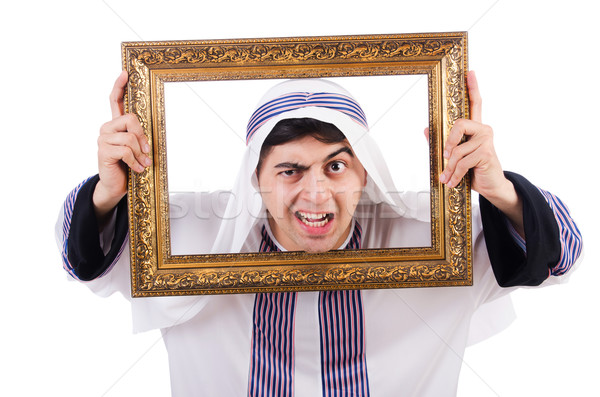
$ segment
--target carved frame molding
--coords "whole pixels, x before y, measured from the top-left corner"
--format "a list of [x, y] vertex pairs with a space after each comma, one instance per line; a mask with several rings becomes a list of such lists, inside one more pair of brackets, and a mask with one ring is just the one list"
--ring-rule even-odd
[[[455, 286], [472, 285], [471, 217], [470, 184], [468, 176], [455, 188], [448, 189], [437, 181], [444, 163], [441, 151], [448, 132], [458, 118], [468, 118], [468, 101], [466, 96], [467, 38], [466, 32], [400, 35], [347, 36], [164, 42], [131, 42], [122, 44], [123, 65], [130, 74], [125, 104], [127, 111], [137, 115], [153, 149], [154, 165], [142, 173], [129, 173], [129, 210], [132, 295], [136, 297], [174, 295], [267, 292], [299, 290]], [[342, 251], [313, 254], [301, 252], [171, 256], [169, 243], [165, 132], [163, 83], [174, 81], [217, 80], [256, 78], [294, 78], [425, 73], [428, 77], [430, 110], [430, 159], [432, 246], [424, 248], [396, 248]]]

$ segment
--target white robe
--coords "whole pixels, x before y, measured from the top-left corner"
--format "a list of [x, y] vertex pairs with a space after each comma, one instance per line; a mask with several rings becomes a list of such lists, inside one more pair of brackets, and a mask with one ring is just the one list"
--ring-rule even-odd
[[[455, 396], [464, 351], [469, 341], [476, 342], [504, 328], [512, 321], [514, 314], [507, 295], [512, 289], [500, 288], [495, 280], [488, 257], [478, 209], [473, 210], [473, 286], [363, 290], [366, 356], [371, 396]], [[125, 252], [107, 274], [86, 284], [97, 294], [107, 296], [120, 291], [132, 304], [134, 332], [160, 328], [168, 351], [173, 396], [242, 396], [247, 394], [251, 346], [254, 294], [172, 297], [130, 298], [129, 256]], [[321, 396], [318, 306], [318, 292], [300, 292], [296, 303], [294, 387], [296, 396]], [[429, 224], [416, 219], [366, 219], [357, 219], [363, 229], [363, 248], [393, 246], [410, 246], [429, 245], [430, 233]], [[194, 230], [195, 216], [183, 216], [172, 220], [172, 234], [181, 236], [177, 241], [192, 250], [194, 245], [203, 240]], [[252, 231], [245, 246], [249, 250], [261, 240], [258, 225]], [[101, 238], [106, 249], [112, 238], [109, 230]], [[394, 228], [389, 228], [387, 222], [394, 222]], [[472, 318], [485, 320], [472, 322]]]

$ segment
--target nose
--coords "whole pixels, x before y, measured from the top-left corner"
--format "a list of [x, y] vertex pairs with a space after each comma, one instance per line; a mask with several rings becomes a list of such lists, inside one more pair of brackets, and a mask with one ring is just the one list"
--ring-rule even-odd
[[311, 170], [306, 172], [302, 179], [302, 198], [309, 203], [316, 205], [324, 204], [332, 197], [331, 184], [328, 178], [321, 172], [317, 170]]

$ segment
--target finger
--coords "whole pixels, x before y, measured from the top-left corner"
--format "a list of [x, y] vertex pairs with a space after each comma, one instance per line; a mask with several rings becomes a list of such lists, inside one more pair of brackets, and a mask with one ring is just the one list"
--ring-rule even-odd
[[459, 145], [454, 149], [450, 158], [449, 158], [445, 167], [439, 178], [440, 182], [444, 183], [448, 183], [452, 178], [456, 171], [458, 164], [461, 160], [477, 150], [481, 145], [480, 140], [474, 139], [465, 142]]
[[464, 135], [474, 135], [480, 126], [481, 125], [470, 120], [460, 119], [455, 122], [450, 131], [446, 140], [444, 147], [444, 152], [443, 154], [444, 158], [449, 159], [451, 156], [454, 149], [459, 145], [462, 140]]
[[446, 176], [446, 182], [447, 187], [452, 188], [456, 187], [461, 181], [468, 171], [478, 165], [482, 157], [476, 152], [470, 152], [467, 156], [463, 157], [457, 162], [455, 167], [452, 173]]
[[115, 82], [109, 98], [110, 105], [111, 109], [112, 118], [114, 119], [124, 114], [124, 95], [125, 89], [128, 79], [128, 75], [126, 70], [123, 70]]
[[470, 106], [470, 119], [478, 122], [482, 122], [482, 101], [477, 82], [476, 76], [474, 71], [469, 71], [467, 75], [467, 84]]
[[99, 154], [98, 158], [100, 171], [101, 175], [107, 171], [103, 170], [110, 170], [116, 167], [120, 167], [123, 163], [136, 172], [143, 172], [145, 168], [136, 158], [130, 147], [119, 145], [115, 145], [107, 143], [99, 144]]
[[[98, 139], [99, 153], [99, 157], [111, 159], [115, 162], [121, 160], [125, 161], [125, 158], [114, 158], [114, 147], [125, 147], [131, 152], [136, 161], [134, 164], [136, 163], [144, 167], [150, 166], [152, 163], [151, 159], [143, 153], [136, 136], [126, 133], [119, 133], [115, 134], [102, 134]], [[127, 164], [131, 166], [128, 162]]]
[[119, 133], [132, 133], [137, 139], [142, 152], [149, 153], [150, 149], [147, 137], [145, 135], [142, 127], [137, 117], [133, 114], [125, 114], [127, 115], [120, 116], [106, 123], [101, 127], [100, 132], [101, 135]]
[[120, 160], [122, 161], [133, 170], [139, 173], [143, 172], [145, 168], [137, 159], [133, 151], [130, 147], [125, 146], [113, 145], [108, 146], [107, 154], [111, 159], [116, 160]]
[[428, 127], [424, 129], [424, 133], [423, 131], [425, 137], [428, 142], [429, 142], [429, 127]]

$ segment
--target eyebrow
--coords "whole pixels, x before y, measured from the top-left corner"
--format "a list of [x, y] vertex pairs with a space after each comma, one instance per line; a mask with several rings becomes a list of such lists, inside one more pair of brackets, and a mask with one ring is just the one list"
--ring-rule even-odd
[[[278, 164], [273, 167], [276, 168], [295, 169], [300, 171], [304, 171], [309, 169], [310, 167], [299, 163], [291, 162], [283, 162]], [[341, 153], [346, 153], [353, 157], [355, 156], [349, 147], [343, 147], [339, 149], [326, 156], [324, 160], [325, 161], [329, 160], [335, 157]]]
[[309, 169], [309, 167], [298, 163], [288, 162], [284, 162], [278, 164], [273, 167], [276, 168], [295, 169], [297, 170], [304, 171]]
[[325, 161], [329, 160], [333, 158], [339, 154], [344, 152], [348, 154], [352, 157], [354, 157], [354, 155], [350, 148], [346, 146], [343, 147], [326, 156]]

